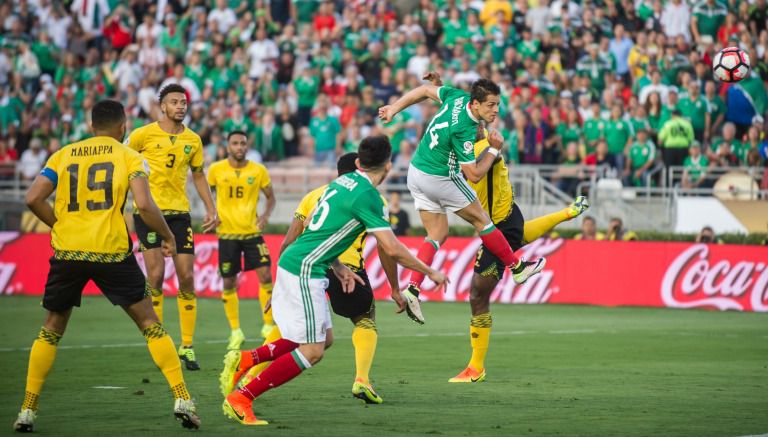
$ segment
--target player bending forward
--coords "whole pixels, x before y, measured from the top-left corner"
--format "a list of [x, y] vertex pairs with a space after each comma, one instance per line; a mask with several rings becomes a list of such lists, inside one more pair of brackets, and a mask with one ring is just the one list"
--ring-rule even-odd
[[[589, 206], [586, 196], [578, 196], [570, 206], [558, 212], [526, 221], [514, 200], [514, 191], [509, 181], [508, 170], [503, 158], [499, 156], [486, 176], [472, 186], [478, 195], [480, 202], [513, 250], [517, 250], [547, 233], [558, 224], [576, 217], [586, 211]], [[487, 352], [492, 322], [490, 311], [490, 295], [503, 276], [505, 264], [483, 245], [479, 250], [476, 258], [470, 291], [470, 301], [472, 317], [470, 323], [470, 340], [472, 351], [471, 358], [467, 367], [448, 382], [464, 383], [485, 381], [486, 376], [484, 361]], [[483, 129], [479, 129], [478, 140], [473, 147], [480, 160], [491, 150]]]
[[[298, 239], [280, 256], [272, 300], [274, 319], [284, 338], [255, 349], [237, 354], [235, 359], [227, 362], [223, 377], [236, 381], [252, 366], [265, 361], [273, 363], [246, 386], [229, 394], [222, 405], [227, 416], [245, 425], [262, 425], [268, 423], [255, 417], [252, 410], [252, 401], [267, 390], [283, 385], [322, 359], [327, 342], [332, 339], [331, 317], [325, 295], [328, 284], [326, 273], [330, 267], [340, 281], [345, 292], [353, 292], [356, 283], [363, 284], [362, 279], [341, 263], [337, 259], [364, 230], [375, 237], [380, 251], [407, 268], [424, 273], [440, 287], [447, 281], [446, 276], [426, 265], [411, 255], [407, 248], [396, 239], [389, 225], [388, 212], [376, 187], [383, 182], [391, 168], [391, 145], [385, 136], [366, 137], [359, 146], [358, 170], [340, 177], [331, 182], [319, 200], [306, 229]], [[392, 297], [398, 302], [402, 301], [399, 290], [393, 288]]]
[[[46, 320], [30, 351], [24, 402], [13, 429], [20, 432], [32, 432], [41, 390], [56, 357], [57, 346], [64, 333], [74, 306], [80, 307], [82, 289], [91, 279], [114, 305], [120, 305], [134, 321], [146, 339], [151, 356], [166, 378], [175, 399], [174, 414], [185, 428], [199, 428], [200, 422], [184, 381], [179, 360], [172, 340], [159, 321], [147, 292], [144, 277], [132, 252], [131, 241], [126, 228], [122, 213], [128, 190], [132, 191], [138, 212], [148, 227], [162, 237], [162, 256], [174, 256], [176, 247], [174, 237], [151, 196], [147, 180], [149, 169], [139, 154], [121, 144], [125, 131], [125, 114], [123, 106], [118, 102], [107, 100], [96, 103], [92, 110], [91, 121], [94, 137], [62, 148], [51, 156], [40, 174], [34, 181], [27, 194], [27, 203], [32, 212], [51, 228], [51, 244], [54, 249], [42, 304], [47, 311]], [[52, 208], [46, 199], [55, 192], [55, 203]]]
[[[238, 350], [245, 339], [245, 335], [240, 327], [239, 302], [237, 291], [237, 275], [242, 271], [255, 270], [259, 281], [259, 299], [263, 310], [272, 293], [271, 259], [267, 246], [261, 234], [275, 206], [276, 201], [267, 169], [262, 164], [249, 161], [245, 157], [248, 149], [246, 132], [234, 131], [228, 134], [228, 157], [211, 165], [208, 172], [208, 183], [216, 194], [217, 209], [221, 218], [221, 224], [217, 229], [219, 241], [219, 271], [223, 279], [222, 301], [231, 330], [227, 348], [231, 350]], [[261, 312], [264, 320], [261, 334], [265, 339], [274, 327], [271, 310]], [[260, 192], [264, 193], [267, 201], [266, 208], [263, 214], [259, 216], [257, 210]]]
[[[542, 269], [546, 263], [544, 258], [529, 262], [520, 260], [514, 253], [503, 235], [495, 226], [478, 201], [475, 193], [462, 176], [462, 172], [470, 182], [477, 182], [483, 178], [491, 167], [499, 153], [502, 142], [498, 133], [491, 135], [499, 139], [492, 141], [490, 150], [482, 159], [476, 160], [474, 146], [477, 127], [480, 121], [491, 122], [497, 117], [500, 98], [500, 87], [488, 79], [480, 79], [472, 84], [470, 93], [449, 87], [426, 84], [408, 92], [394, 103], [379, 109], [379, 116], [386, 124], [405, 108], [429, 98], [440, 103], [440, 108], [429, 124], [419, 144], [408, 169], [407, 183], [428, 236], [418, 250], [417, 258], [430, 266], [437, 252], [448, 236], [448, 224], [446, 211], [451, 211], [472, 225], [479, 234], [484, 246], [512, 270], [515, 283], [522, 283]], [[425, 323], [418, 299], [424, 275], [418, 272], [412, 272], [407, 290], [403, 294], [408, 303], [407, 310], [409, 316], [418, 323]], [[432, 72], [424, 77], [431, 79]]]
[[[364, 265], [363, 255], [365, 247], [367, 232], [362, 232], [338, 259], [363, 280], [364, 284], [356, 283], [352, 293], [344, 292], [342, 283], [330, 269], [325, 273], [329, 283], [327, 291], [332, 309], [336, 314], [349, 319], [354, 325], [352, 333], [352, 342], [355, 353], [355, 377], [352, 388], [352, 395], [370, 404], [379, 404], [384, 401], [373, 388], [369, 378], [378, 340], [373, 293]], [[294, 218], [281, 247], [281, 253], [301, 235], [308, 220], [328, 185], [324, 185], [308, 193], [301, 201], [294, 214]], [[357, 169], [356, 162], [358, 155], [355, 151], [341, 156], [337, 163], [338, 177], [353, 172]], [[382, 252], [381, 263], [393, 290], [399, 290], [396, 262]], [[239, 383], [243, 387], [270, 364], [265, 362], [252, 367]], [[227, 395], [238, 381], [226, 379], [234, 374], [224, 373], [225, 378], [220, 382], [223, 395]], [[275, 328], [264, 343], [270, 343], [281, 338], [279, 329]], [[405, 305], [401, 300], [397, 312], [403, 312]], [[226, 359], [231, 360], [238, 358], [231, 353]], [[326, 345], [330, 341], [326, 337]]]

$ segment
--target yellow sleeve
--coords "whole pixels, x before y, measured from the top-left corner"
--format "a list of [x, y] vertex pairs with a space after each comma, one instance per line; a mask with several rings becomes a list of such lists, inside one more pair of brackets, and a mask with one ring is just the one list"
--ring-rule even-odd
[[140, 152], [143, 150], [146, 129], [142, 127], [134, 130], [128, 137], [124, 142], [124, 144], [135, 151]]
[[207, 174], [207, 181], [209, 185], [209, 186], [214, 187], [216, 186], [216, 176], [218, 165], [215, 163], [210, 166], [210, 167]]
[[261, 183], [260, 188], [265, 188], [271, 185], [271, 179], [269, 173], [267, 169], [264, 165], [258, 164], [257, 165], [261, 168], [259, 169], [263, 172], [263, 176], [261, 179]]
[[300, 220], [304, 221], [308, 217], [315, 207], [320, 196], [324, 191], [327, 186], [327, 184], [312, 191], [305, 196], [301, 201], [294, 213], [294, 218]]
[[141, 156], [139, 153], [131, 149], [126, 149], [126, 160], [128, 173], [129, 177], [129, 181], [135, 178], [140, 177], [148, 177], [149, 173], [149, 166]]
[[193, 172], [198, 172], [203, 170], [204, 160], [203, 151], [203, 147], [202, 142], [199, 136], [196, 139], [197, 146], [194, 151], [191, 157], [190, 163], [190, 167]]

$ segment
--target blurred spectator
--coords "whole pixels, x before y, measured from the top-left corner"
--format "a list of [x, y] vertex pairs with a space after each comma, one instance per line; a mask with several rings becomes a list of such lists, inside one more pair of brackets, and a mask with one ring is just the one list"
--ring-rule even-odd
[[615, 72], [625, 83], [629, 83], [630, 77], [629, 65], [628, 63], [630, 52], [634, 45], [631, 39], [624, 34], [624, 26], [621, 24], [617, 24], [614, 28], [614, 38], [611, 39], [609, 49], [611, 54], [616, 61], [616, 65]]
[[719, 131], [724, 120], [725, 114], [725, 103], [721, 97], [717, 92], [716, 83], [712, 80], [707, 80], [705, 83], [705, 93], [704, 98], [709, 104], [711, 121], [710, 133], [717, 132]]
[[673, 110], [671, 119], [665, 122], [660, 131], [658, 137], [662, 150], [662, 157], [663, 161], [666, 166], [681, 166], [686, 158], [690, 145], [694, 139], [694, 134], [692, 124], [687, 120], [682, 118], [679, 110]]
[[29, 148], [23, 152], [19, 161], [19, 165], [18, 170], [23, 180], [31, 180], [35, 178], [41, 170], [47, 159], [47, 154], [43, 146], [43, 141], [38, 138], [33, 138], [29, 144]]
[[709, 162], [708, 158], [701, 152], [701, 147], [699, 143], [694, 141], [689, 150], [689, 155], [684, 162], [684, 170], [681, 183], [683, 188], [689, 189], [694, 188], [705, 188], [709, 186], [706, 179]]
[[678, 107], [682, 116], [686, 118], [690, 121], [694, 131], [694, 138], [702, 143], [708, 142], [711, 124], [711, 109], [706, 99], [701, 96], [699, 83], [693, 81], [689, 84], [688, 91], [688, 95], [680, 100]]
[[728, 8], [725, 4], [715, 0], [701, 0], [693, 5], [691, 24], [691, 33], [694, 39], [697, 44], [710, 44], [715, 41], [719, 29], [724, 22], [725, 18], [728, 13]]
[[616, 161], [616, 165], [619, 169], [623, 170], [625, 166], [626, 158], [625, 158], [632, 140], [632, 129], [629, 123], [623, 119], [623, 112], [621, 104], [616, 103], [611, 109], [611, 119], [605, 123], [605, 138], [608, 148], [608, 152], [614, 156]]
[[326, 99], [322, 98], [317, 101], [316, 112], [309, 124], [310, 134], [312, 137], [314, 145], [314, 155], [316, 163], [332, 166], [336, 161], [337, 146], [341, 146], [341, 127], [339, 122], [335, 117], [328, 115], [328, 105]]
[[713, 157], [710, 163], [712, 166], [719, 167], [739, 167], [739, 160], [737, 156], [733, 151], [733, 147], [731, 143], [726, 142], [722, 142], [718, 145]]
[[388, 207], [389, 213], [389, 220], [393, 231], [396, 236], [404, 236], [408, 235], [411, 226], [409, 216], [406, 211], [402, 210], [400, 206], [400, 193], [397, 191], [391, 191], [389, 197]]
[[215, 5], [216, 7], [209, 12], [207, 19], [208, 23], [211, 24], [213, 29], [220, 34], [225, 34], [237, 23], [237, 17], [232, 9], [228, 5], [228, 0], [216, 0]]
[[627, 183], [637, 187], [645, 186], [649, 186], [650, 182], [650, 173], [655, 168], [656, 162], [656, 147], [652, 141], [648, 138], [648, 132], [644, 129], [637, 131], [637, 136], [636, 140], [629, 149], [628, 162], [625, 171], [625, 175], [627, 178]]
[[723, 244], [723, 241], [718, 237], [716, 235], [712, 227], [708, 226], [704, 226], [701, 230], [697, 235], [695, 239], [695, 243], [716, 244]]
[[82, 30], [85, 34], [88, 41], [92, 40], [100, 37], [101, 31], [106, 18], [109, 14], [110, 10], [110, 3], [106, 0], [74, 0], [71, 4], [70, 9], [75, 15]]
[[18, 155], [16, 150], [8, 147], [8, 143], [2, 138], [0, 138], [0, 180], [7, 180], [12, 178], [14, 174], [15, 165], [18, 160]]
[[674, 38], [681, 35], [687, 41], [691, 41], [690, 32], [691, 18], [689, 5], [683, 0], [672, 0], [667, 2], [662, 14], [661, 23], [665, 31], [665, 35], [670, 38]]
[[717, 155], [721, 144], [726, 143], [728, 144], [731, 151], [739, 151], [744, 148], [741, 142], [736, 136], [736, 125], [730, 122], [726, 122], [722, 127], [721, 136], [714, 137], [711, 143], [711, 149], [706, 152], [707, 157], [712, 161], [717, 159]]
[[623, 225], [623, 221], [619, 218], [612, 218], [609, 223], [608, 229], [606, 235], [606, 240], [617, 241], [634, 241], [639, 239], [636, 233], [632, 231], [626, 230]]
[[564, 157], [554, 176], [557, 180], [557, 188], [573, 197], [577, 196], [577, 187], [581, 179], [581, 169], [579, 168], [580, 162], [577, 143], [570, 142], [566, 145]]
[[585, 165], [596, 166], [606, 166], [617, 171], [618, 167], [614, 156], [609, 153], [607, 143], [603, 140], [598, 141], [598, 142], [594, 153], [588, 155], [584, 160]]
[[575, 235], [573, 239], [580, 240], [604, 240], [606, 235], [601, 232], [597, 231], [596, 222], [594, 218], [588, 215], [583, 218], [581, 226], [581, 232]]
[[271, 109], [264, 112], [260, 122], [254, 129], [253, 146], [262, 156], [264, 161], [278, 161], [285, 158], [285, 154], [283, 134], [280, 125], [276, 123], [275, 117]]

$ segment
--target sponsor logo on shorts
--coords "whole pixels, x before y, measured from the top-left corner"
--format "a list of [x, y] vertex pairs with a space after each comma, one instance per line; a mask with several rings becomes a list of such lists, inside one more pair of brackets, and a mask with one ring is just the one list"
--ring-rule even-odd
[[149, 232], [147, 235], [147, 242], [151, 244], [155, 244], [157, 241], [157, 234], [154, 232]]
[[224, 262], [221, 267], [222, 273], [229, 273], [231, 269], [231, 263], [229, 262]]

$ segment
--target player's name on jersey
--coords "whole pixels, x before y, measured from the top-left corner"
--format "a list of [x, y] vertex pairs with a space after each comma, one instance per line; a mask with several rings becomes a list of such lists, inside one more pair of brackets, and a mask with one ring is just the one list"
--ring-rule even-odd
[[459, 121], [458, 122], [459, 115], [463, 109], [464, 105], [464, 96], [463, 96], [456, 98], [454, 101], [454, 106], [452, 110], [452, 126], [455, 126]]
[[85, 157], [98, 155], [105, 154], [111, 154], [113, 151], [113, 145], [100, 145], [96, 146], [89, 146], [71, 147], [71, 157]]
[[337, 184], [338, 184], [347, 189], [351, 192], [358, 184], [358, 182], [350, 178], [345, 175], [343, 175], [336, 180]]

